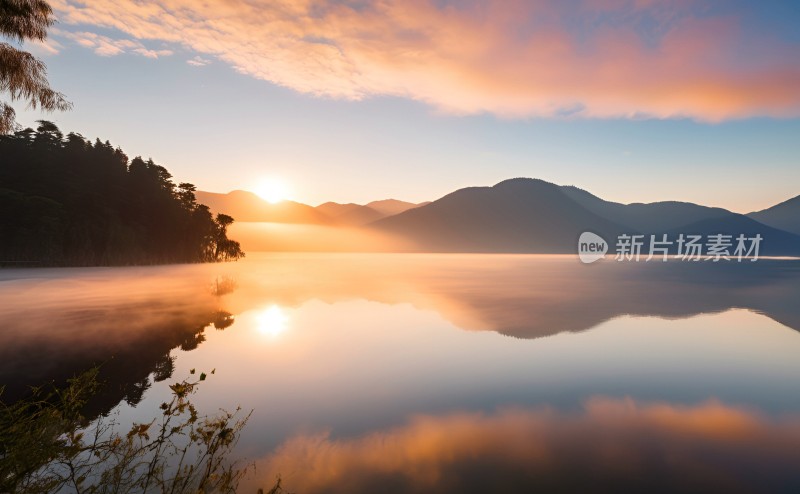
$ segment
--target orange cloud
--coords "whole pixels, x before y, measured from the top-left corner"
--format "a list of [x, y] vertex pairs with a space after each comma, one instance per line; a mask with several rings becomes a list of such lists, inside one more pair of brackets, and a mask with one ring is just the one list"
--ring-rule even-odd
[[800, 66], [794, 48], [771, 39], [745, 39], [735, 19], [694, 15], [691, 0], [608, 0], [575, 4], [548, 0], [483, 0], [472, 2], [437, 2], [433, 0], [377, 0], [370, 2], [319, 0], [218, 0], [214, 1], [168, 0], [150, 4], [128, 0], [54, 0], [54, 6], [63, 22], [115, 28], [136, 38], [174, 42], [207, 56], [216, 56], [243, 73], [312, 95], [355, 100], [381, 95], [405, 97], [427, 103], [442, 111], [459, 114], [490, 113], [511, 118], [574, 115], [589, 117], [687, 117], [711, 121], [753, 116], [800, 117]]
[[113, 39], [105, 36], [90, 32], [70, 32], [56, 31], [56, 34], [73, 41], [80, 46], [93, 50], [97, 55], [104, 56], [115, 56], [124, 53], [132, 53], [146, 57], [155, 59], [161, 57], [173, 55], [173, 51], [164, 49], [156, 50], [148, 49], [138, 41], [125, 39]]
[[760, 415], [712, 401], [693, 407], [678, 407], [667, 404], [642, 405], [628, 399], [597, 398], [589, 401], [583, 413], [563, 415], [549, 409], [534, 410], [510, 409], [491, 415], [476, 413], [459, 413], [443, 416], [421, 416], [413, 418], [407, 425], [354, 439], [331, 439], [328, 435], [300, 436], [285, 442], [275, 453], [257, 464], [263, 485], [280, 473], [288, 490], [299, 492], [489, 492], [522, 491], [569, 492], [671, 491], [756, 492], [768, 485], [780, 491], [798, 483], [796, 466], [800, 460], [800, 424], [797, 420], [771, 421]]

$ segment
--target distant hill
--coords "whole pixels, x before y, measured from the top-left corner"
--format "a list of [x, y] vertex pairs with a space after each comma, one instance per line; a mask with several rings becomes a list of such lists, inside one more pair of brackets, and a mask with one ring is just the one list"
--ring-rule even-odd
[[333, 223], [333, 219], [322, 212], [310, 206], [292, 201], [283, 201], [273, 204], [262, 199], [252, 192], [237, 190], [226, 194], [199, 191], [195, 194], [198, 202], [206, 205], [215, 213], [222, 213], [230, 215], [238, 221], [245, 222], [270, 222], [327, 225]]
[[366, 206], [379, 212], [385, 216], [392, 216], [420, 206], [430, 204], [426, 202], [418, 204], [392, 199], [385, 199], [387, 200], [382, 200], [370, 202]]
[[368, 206], [360, 205], [352, 203], [345, 204], [341, 204], [333, 202], [327, 202], [316, 207], [317, 210], [322, 212], [335, 220], [336, 223], [343, 225], [361, 226], [385, 217], [386, 215]]
[[[671, 236], [676, 236], [681, 233], [706, 235], [715, 234], [731, 235], [735, 239], [739, 234], [751, 238], [758, 234], [762, 236], [760, 255], [767, 256], [800, 256], [800, 236], [789, 232], [771, 227], [756, 221], [745, 215], [731, 213], [725, 217], [706, 220], [684, 226], [670, 232]], [[734, 246], [737, 241], [733, 240]]]
[[320, 205], [315, 208], [332, 218], [358, 210], [367, 207], [358, 204], [352, 203], [343, 204], [334, 202], [327, 202]]
[[763, 256], [800, 256], [800, 212], [800, 196], [760, 212], [742, 215], [724, 209], [676, 201], [624, 204], [607, 201], [575, 186], [561, 186], [537, 179], [516, 178], [501, 182], [491, 187], [470, 187], [458, 190], [433, 202], [417, 204], [391, 199], [371, 202], [365, 205], [328, 202], [315, 207], [291, 201], [271, 204], [250, 192], [236, 191], [226, 194], [196, 192], [198, 202], [208, 205], [212, 211], [225, 213], [242, 222], [263, 222], [352, 227], [367, 226], [398, 241], [396, 249], [404, 251], [445, 252], [576, 253], [577, 238], [586, 230], [598, 234], [608, 241], [611, 254], [615, 251], [617, 237], [623, 233], [645, 235], [645, 246], [650, 234], [668, 234], [672, 241], [680, 234], [702, 235], [727, 234], [735, 237], [741, 234], [752, 237], [758, 234], [763, 238], [759, 254]]
[[378, 220], [385, 217], [394, 215], [424, 205], [429, 204], [429, 202], [418, 204], [392, 199], [374, 201], [365, 205], [361, 205], [352, 203], [344, 204], [333, 202], [327, 202], [316, 207], [317, 210], [322, 212], [330, 217], [338, 224], [348, 226], [361, 226]]
[[197, 201], [206, 205], [215, 213], [226, 213], [240, 222], [264, 222], [298, 224], [354, 226], [361, 226], [420, 205], [392, 199], [371, 202], [367, 206], [351, 203], [345, 204], [327, 202], [316, 207], [288, 200], [273, 204], [248, 191], [236, 190], [226, 194], [201, 191], [196, 192]]
[[758, 222], [748, 217], [722, 209], [681, 202], [636, 203], [627, 205], [606, 201], [576, 187], [563, 187], [536, 179], [518, 178], [501, 182], [492, 187], [470, 187], [453, 192], [427, 205], [376, 221], [370, 225], [378, 230], [402, 236], [415, 243], [418, 251], [451, 252], [497, 252], [574, 253], [578, 237], [585, 231], [597, 233], [607, 240], [612, 252], [618, 234], [668, 234], [674, 237], [681, 233], [703, 235], [724, 234], [753, 236], [759, 233], [763, 239], [760, 255], [800, 255], [800, 236]]
[[607, 219], [624, 225], [636, 231], [644, 233], [652, 233], [665, 232], [685, 225], [713, 219], [726, 217], [733, 214], [728, 210], [703, 206], [691, 203], [672, 201], [649, 203], [641, 203], [623, 204], [604, 200], [582, 189], [572, 186], [563, 186], [562, 191], [582, 206]]
[[800, 235], [800, 195], [767, 209], [749, 214], [747, 216], [757, 221], [766, 225]]
[[519, 178], [503, 181], [492, 187], [471, 187], [458, 190], [426, 205], [375, 222], [371, 226], [382, 231], [404, 236], [417, 243], [419, 251], [482, 252], [524, 252], [553, 253], [574, 252], [577, 239], [583, 231], [592, 231], [606, 238], [611, 238], [627, 231], [627, 227], [608, 220], [588, 210], [569, 197], [559, 186], [536, 179]]

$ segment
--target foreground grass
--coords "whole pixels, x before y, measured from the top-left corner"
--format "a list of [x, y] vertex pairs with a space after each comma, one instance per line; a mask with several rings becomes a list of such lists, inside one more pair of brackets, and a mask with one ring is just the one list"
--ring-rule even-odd
[[[231, 454], [252, 412], [244, 414], [239, 407], [233, 412], [221, 411], [214, 416], [201, 415], [190, 399], [208, 375], [192, 370], [188, 378], [170, 385], [172, 399], [161, 404], [159, 411], [151, 422], [134, 424], [123, 431], [115, 420], [102, 417], [90, 423], [80, 413], [88, 399], [100, 392], [96, 368], [70, 380], [65, 388], [35, 388], [30, 397], [11, 404], [0, 404], [0, 492], [21, 493], [66, 492], [91, 493], [122, 493], [157, 492], [173, 494], [207, 492], [223, 493], [236, 492], [240, 481], [252, 467], [231, 459]], [[273, 494], [282, 491], [279, 482], [268, 491]]]

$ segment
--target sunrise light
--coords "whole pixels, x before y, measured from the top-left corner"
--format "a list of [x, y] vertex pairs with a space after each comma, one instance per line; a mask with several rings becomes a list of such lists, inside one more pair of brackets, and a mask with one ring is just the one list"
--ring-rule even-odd
[[285, 181], [274, 178], [267, 178], [261, 180], [256, 187], [254, 191], [258, 196], [270, 203], [275, 204], [287, 199], [291, 191], [290, 187]]
[[268, 336], [275, 337], [285, 332], [288, 328], [288, 317], [280, 307], [276, 305], [273, 305], [262, 311], [257, 317], [258, 330], [261, 333]]

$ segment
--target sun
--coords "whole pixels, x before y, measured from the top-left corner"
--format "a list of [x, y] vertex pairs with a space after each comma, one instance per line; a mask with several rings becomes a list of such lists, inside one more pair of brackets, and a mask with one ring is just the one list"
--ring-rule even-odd
[[268, 308], [260, 312], [257, 316], [257, 329], [263, 334], [274, 337], [279, 335], [287, 330], [289, 318], [280, 307], [276, 305], [273, 305]]
[[273, 178], [264, 179], [259, 182], [254, 191], [258, 196], [270, 203], [275, 204], [287, 199], [290, 192], [290, 188], [286, 182], [282, 180]]

